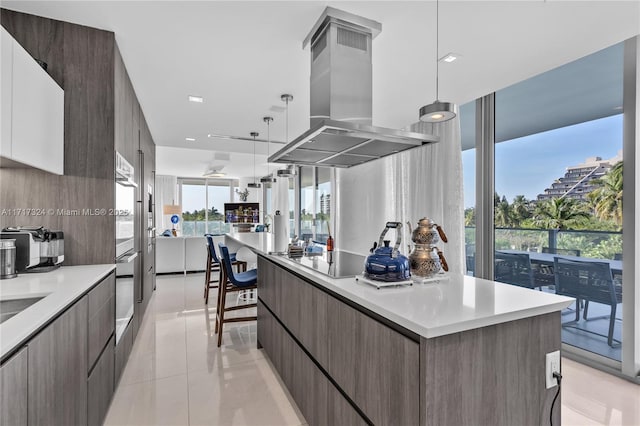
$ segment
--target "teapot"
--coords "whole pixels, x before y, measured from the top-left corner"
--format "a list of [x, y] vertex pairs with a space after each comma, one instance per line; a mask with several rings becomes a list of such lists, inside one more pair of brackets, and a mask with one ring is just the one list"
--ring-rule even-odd
[[414, 250], [409, 256], [411, 273], [417, 276], [427, 278], [432, 277], [442, 270], [447, 271], [449, 270], [448, 265], [441, 250], [434, 246], [430, 246], [427, 244], [416, 244]]
[[417, 227], [412, 231], [412, 241], [416, 244], [434, 245], [441, 239], [444, 243], [449, 242], [442, 228], [431, 220], [425, 217], [419, 220]]
[[[405, 256], [399, 253], [398, 249], [400, 246], [402, 238], [401, 229], [403, 223], [397, 222], [387, 222], [385, 228], [381, 234], [378, 243], [374, 242], [373, 247], [369, 250], [372, 254], [367, 257], [365, 261], [365, 269], [364, 276], [369, 279], [388, 282], [409, 280], [410, 276], [410, 270], [409, 259]], [[390, 248], [390, 240], [383, 240], [387, 232], [391, 228], [396, 229], [396, 241], [394, 246]]]

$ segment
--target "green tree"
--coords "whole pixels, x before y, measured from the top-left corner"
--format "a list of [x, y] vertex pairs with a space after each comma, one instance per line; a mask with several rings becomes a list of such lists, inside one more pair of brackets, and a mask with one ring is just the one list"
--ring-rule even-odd
[[595, 184], [600, 184], [601, 186], [590, 193], [588, 197], [593, 206], [595, 215], [600, 219], [604, 221], [609, 220], [613, 220], [616, 225], [621, 229], [622, 225], [623, 171], [623, 162], [619, 161], [604, 177], [591, 181]]
[[523, 195], [517, 195], [514, 199], [511, 205], [512, 215], [516, 227], [520, 227], [523, 221], [531, 217], [531, 208], [530, 206], [531, 202]]
[[476, 225], [476, 220], [475, 207], [471, 207], [464, 210], [464, 222], [465, 226], [470, 227], [472, 227]]
[[532, 223], [536, 226], [545, 229], [556, 229], [561, 230], [574, 228], [582, 222], [586, 221], [591, 216], [586, 203], [570, 198], [553, 198], [538, 202], [534, 210]]
[[515, 224], [515, 222], [511, 207], [504, 196], [495, 204], [494, 218], [494, 222], [496, 227], [513, 227]]

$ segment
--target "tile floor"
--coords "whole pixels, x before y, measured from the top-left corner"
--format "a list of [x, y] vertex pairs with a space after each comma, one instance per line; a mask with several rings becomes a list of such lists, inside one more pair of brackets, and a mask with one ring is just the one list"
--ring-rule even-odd
[[[261, 350], [256, 349], [256, 322], [225, 324], [222, 348], [216, 348], [216, 338], [210, 321], [214, 318], [216, 292], [210, 294], [211, 306], [206, 309], [203, 300], [203, 274], [158, 276], [157, 290], [152, 300], [106, 418], [106, 425], [305, 425], [305, 420]], [[562, 425], [640, 425], [640, 387], [631, 383], [564, 358], [563, 362]]]

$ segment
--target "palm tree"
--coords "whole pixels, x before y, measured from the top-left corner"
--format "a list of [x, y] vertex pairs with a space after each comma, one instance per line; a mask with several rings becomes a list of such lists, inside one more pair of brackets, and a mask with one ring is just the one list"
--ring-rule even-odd
[[516, 227], [519, 227], [522, 221], [531, 217], [530, 201], [526, 199], [525, 195], [517, 195], [514, 199], [511, 205], [512, 212], [514, 220]]
[[623, 162], [619, 161], [604, 177], [591, 182], [603, 185], [591, 192], [588, 197], [594, 208], [595, 215], [602, 220], [613, 220], [620, 228], [622, 225], [622, 209], [623, 187]]
[[536, 205], [533, 216], [533, 223], [538, 226], [544, 229], [557, 229], [559, 230], [568, 229], [578, 224], [591, 216], [588, 210], [586, 203], [570, 198], [553, 198], [539, 202]]
[[494, 222], [496, 227], [513, 227], [515, 222], [511, 208], [511, 207], [505, 197], [503, 196], [501, 200], [497, 203], [495, 207], [494, 218]]
[[471, 227], [475, 226], [475, 207], [471, 207], [464, 210], [464, 218], [465, 226]]

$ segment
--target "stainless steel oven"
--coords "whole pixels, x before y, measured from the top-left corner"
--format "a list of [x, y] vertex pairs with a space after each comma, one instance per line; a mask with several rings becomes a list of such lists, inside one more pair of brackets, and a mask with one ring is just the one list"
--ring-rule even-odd
[[116, 229], [116, 345], [120, 339], [133, 316], [134, 306], [134, 287], [136, 271], [136, 259], [138, 255], [135, 245], [136, 208], [136, 190], [137, 186], [134, 180], [134, 168], [121, 154], [116, 152], [115, 183], [115, 208], [114, 212]]

